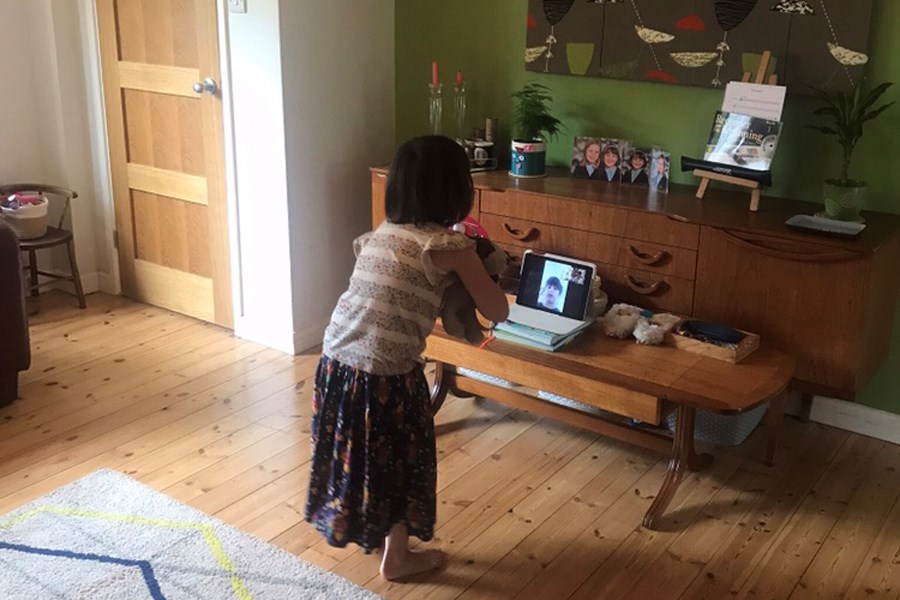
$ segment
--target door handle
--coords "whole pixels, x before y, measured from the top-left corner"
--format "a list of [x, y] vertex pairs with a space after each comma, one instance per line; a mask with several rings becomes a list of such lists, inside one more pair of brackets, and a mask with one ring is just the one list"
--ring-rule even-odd
[[782, 248], [791, 246], [783, 241], [783, 247], [773, 247], [769, 245], [777, 241], [767, 237], [746, 232], [741, 233], [713, 228], [710, 230], [734, 244], [762, 254], [789, 261], [808, 262], [833, 262], [858, 258], [861, 254], [852, 250], [823, 248], [822, 250], [800, 247], [795, 250], [786, 250]]
[[525, 241], [529, 238], [538, 233], [537, 229], [533, 227], [524, 232], [521, 230], [515, 228], [505, 221], [502, 225], [507, 234], [514, 239], [521, 241]]
[[198, 94], [215, 95], [219, 90], [217, 82], [212, 77], [208, 77], [202, 82], [198, 82], [193, 85], [193, 91]]
[[649, 266], [656, 265], [668, 257], [668, 252], [661, 250], [652, 255], [641, 251], [633, 245], [629, 245], [628, 248], [633, 257], [639, 262]]
[[626, 274], [626, 282], [629, 288], [636, 293], [643, 295], [651, 295], [665, 291], [667, 285], [665, 281], [661, 280], [651, 283], [646, 283], [638, 280], [630, 274]]

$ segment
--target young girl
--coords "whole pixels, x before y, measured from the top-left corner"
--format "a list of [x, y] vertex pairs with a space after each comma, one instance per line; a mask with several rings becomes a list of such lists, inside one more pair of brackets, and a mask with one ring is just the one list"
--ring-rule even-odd
[[473, 241], [447, 228], [463, 220], [472, 208], [474, 191], [465, 150], [447, 137], [429, 136], [409, 140], [398, 149], [388, 176], [385, 196], [386, 222], [353, 243], [357, 259], [348, 290], [340, 298], [325, 334], [322, 357], [316, 374], [311, 435], [313, 451], [310, 486], [305, 516], [333, 546], [360, 545], [367, 553], [385, 544], [380, 574], [391, 581], [439, 568], [446, 558], [441, 551], [412, 552], [409, 547], [410, 534], [428, 542], [433, 536], [436, 507], [436, 455], [434, 426], [429, 404], [429, 393], [420, 358], [438, 314], [443, 292], [454, 272], [471, 294], [480, 312], [491, 321], [504, 321], [509, 311], [503, 291], [492, 281], [475, 252]]

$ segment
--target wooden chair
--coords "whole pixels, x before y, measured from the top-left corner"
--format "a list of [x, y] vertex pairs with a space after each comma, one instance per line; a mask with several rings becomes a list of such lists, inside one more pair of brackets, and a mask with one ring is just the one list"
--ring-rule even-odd
[[[34, 299], [38, 297], [40, 288], [55, 284], [57, 280], [73, 282], [80, 309], [86, 309], [86, 304], [77, 264], [72, 232], [62, 228], [70, 212], [71, 199], [77, 198], [77, 192], [56, 186], [40, 184], [23, 183], [0, 186], [0, 196], [5, 197], [20, 192], [32, 191], [47, 195], [52, 202], [54, 197], [66, 199], [57, 227], [48, 227], [45, 236], [33, 239], [19, 240], [20, 249], [29, 253], [29, 264], [23, 269], [31, 275], [26, 289]], [[67, 248], [70, 266], [70, 275], [61, 275], [39, 270], [37, 262], [37, 250], [53, 248], [65, 244]], [[39, 276], [47, 277], [53, 280], [39, 283]]]

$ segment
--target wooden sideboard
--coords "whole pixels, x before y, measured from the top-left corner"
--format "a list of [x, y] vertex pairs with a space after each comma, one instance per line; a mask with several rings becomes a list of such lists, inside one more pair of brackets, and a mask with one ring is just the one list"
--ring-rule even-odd
[[[811, 214], [820, 209], [816, 204], [765, 197], [757, 214], [747, 211], [747, 194], [712, 188], [703, 201], [694, 198], [694, 187], [676, 186], [667, 194], [648, 192], [646, 188], [569, 178], [566, 170], [554, 170], [544, 179], [516, 179], [501, 171], [473, 175], [476, 188], [474, 215], [496, 241], [518, 256], [528, 247], [594, 261], [612, 302], [626, 302], [718, 322], [758, 333], [768, 342], [794, 355], [798, 363], [793, 388], [805, 394], [820, 394], [852, 400], [882, 364], [889, 349], [900, 274], [900, 216], [869, 212], [867, 229], [856, 239], [826, 237], [790, 229], [783, 223], [794, 214]], [[373, 228], [384, 219], [383, 201], [386, 169], [372, 168]]]

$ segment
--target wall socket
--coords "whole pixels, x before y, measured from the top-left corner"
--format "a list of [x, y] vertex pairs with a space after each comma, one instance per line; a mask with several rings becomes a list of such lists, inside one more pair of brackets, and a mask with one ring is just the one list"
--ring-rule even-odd
[[228, 0], [229, 11], [232, 13], [247, 13], [247, 0]]

